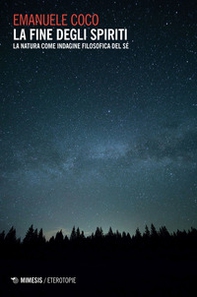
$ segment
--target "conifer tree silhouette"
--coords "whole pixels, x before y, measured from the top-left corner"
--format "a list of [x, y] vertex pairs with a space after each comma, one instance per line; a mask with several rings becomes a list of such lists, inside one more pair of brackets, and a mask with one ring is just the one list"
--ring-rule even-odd
[[59, 244], [63, 243], [64, 237], [62, 231], [63, 230], [61, 230], [57, 232], [55, 237], [55, 241], [58, 245]]
[[76, 231], [76, 239], [80, 239], [81, 237], [81, 235], [79, 227], [78, 227]]
[[30, 244], [28, 245], [32, 244], [31, 245], [37, 244], [36, 243], [38, 239], [38, 231], [36, 228], [34, 231], [33, 223], [29, 228], [23, 240], [23, 244]]
[[16, 234], [16, 230], [12, 225], [11, 229], [10, 229], [5, 237], [5, 242], [8, 244], [15, 244], [17, 243]]
[[110, 226], [108, 233], [107, 232], [107, 237], [108, 237], [112, 238], [114, 234], [113, 235], [113, 231], [111, 227]]
[[76, 230], [75, 226], [74, 226], [71, 232], [70, 239], [72, 241], [76, 240], [77, 236]]
[[144, 237], [146, 238], [150, 238], [150, 231], [147, 225], [145, 227]]
[[43, 229], [41, 228], [38, 234], [38, 240], [39, 244], [44, 244], [46, 241], [46, 239], [44, 235], [43, 234]]
[[163, 226], [159, 228], [159, 236], [163, 238], [167, 238], [165, 239], [169, 238], [170, 235], [166, 227], [167, 226]]
[[103, 231], [101, 227], [97, 227], [95, 232], [95, 236], [94, 234], [95, 238], [99, 239], [103, 237]]

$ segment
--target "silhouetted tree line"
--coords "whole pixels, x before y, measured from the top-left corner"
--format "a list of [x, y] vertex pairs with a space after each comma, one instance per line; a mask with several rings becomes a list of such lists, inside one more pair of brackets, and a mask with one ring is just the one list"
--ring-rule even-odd
[[74, 226], [69, 237], [66, 234], [64, 237], [62, 230], [59, 231], [47, 241], [43, 233], [43, 229], [34, 229], [33, 224], [29, 227], [23, 240], [16, 237], [16, 229], [12, 226], [6, 235], [4, 230], [0, 234], [0, 246], [2, 251], [1, 256], [15, 257], [16, 256], [46, 257], [52, 255], [53, 253], [62, 255], [66, 251], [82, 251], [86, 250], [90, 251], [98, 251], [99, 249], [107, 251], [118, 250], [123, 249], [127, 250], [134, 249], [141, 250], [146, 249], [168, 249], [172, 248], [185, 249], [197, 248], [197, 229], [193, 228], [187, 231], [182, 231], [178, 230], [170, 234], [165, 226], [160, 227], [157, 231], [155, 227], [152, 223], [150, 229], [146, 224], [144, 233], [141, 233], [138, 227], [133, 236], [125, 232], [120, 233], [119, 231], [113, 232], [111, 226], [105, 235], [101, 227], [97, 227], [95, 232], [89, 236], [85, 236], [84, 232]]
[[[125, 232], [113, 231], [110, 226], [108, 233], [104, 234], [103, 230], [100, 226], [90, 235], [86, 236], [79, 228], [73, 227], [70, 236], [63, 234], [62, 230], [59, 231], [47, 241], [41, 228], [40, 230], [31, 225], [22, 240], [16, 236], [16, 230], [13, 226], [6, 235], [4, 231], [0, 233], [0, 256], [1, 264], [3, 264], [2, 271], [8, 271], [10, 277], [10, 271], [16, 271], [18, 275], [31, 275], [39, 273], [41, 275], [63, 275], [66, 273], [77, 276], [78, 281], [77, 286], [58, 286], [58, 288], [62, 288], [70, 290], [68, 296], [81, 296], [84, 289], [85, 296], [181, 296], [194, 296], [193, 293], [196, 289], [196, 273], [197, 249], [197, 229], [193, 228], [187, 231], [178, 231], [170, 233], [164, 225], [157, 230], [152, 223], [150, 227], [146, 226], [143, 234], [138, 227], [133, 236]], [[57, 286], [45, 286], [48, 297], [57, 293]], [[32, 296], [39, 295], [32, 290]], [[72, 293], [75, 289], [79, 294]], [[33, 289], [39, 287], [33, 285]], [[17, 293], [14, 291], [13, 296]], [[55, 291], [52, 293], [53, 287]]]

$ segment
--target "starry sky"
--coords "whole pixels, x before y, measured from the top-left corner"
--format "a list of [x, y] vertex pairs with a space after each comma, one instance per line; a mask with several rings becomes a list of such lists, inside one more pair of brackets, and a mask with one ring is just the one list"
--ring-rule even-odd
[[[100, 225], [106, 233], [111, 225], [113, 230], [126, 231], [133, 234], [138, 226], [143, 232], [145, 224], [149, 225], [153, 223], [157, 228], [164, 224], [171, 232], [197, 226], [197, 86], [196, 82], [197, 64], [197, 16], [194, 1], [156, 1], [152, 0], [110, 1], [71, 1], [55, 0], [50, 5], [48, 1], [18, 1], [1, 2], [0, 81], [0, 176], [0, 229], [8, 231], [13, 224], [17, 231], [17, 235], [23, 237], [31, 224], [38, 228], [43, 228], [44, 234], [49, 237], [61, 229], [68, 235], [73, 226], [79, 226], [88, 236]], [[100, 28], [127, 28], [128, 32], [129, 50], [12, 50], [13, 36], [12, 13], [96, 13], [100, 16]]]

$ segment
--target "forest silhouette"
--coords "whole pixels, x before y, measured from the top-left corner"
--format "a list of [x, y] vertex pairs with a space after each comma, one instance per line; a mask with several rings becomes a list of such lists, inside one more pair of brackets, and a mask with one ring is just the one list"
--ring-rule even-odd
[[[68, 296], [77, 296], [83, 293], [87, 296], [194, 296], [197, 292], [196, 286], [197, 242], [197, 229], [193, 228], [187, 231], [178, 231], [170, 233], [164, 225], [157, 230], [152, 223], [150, 228], [146, 225], [142, 234], [138, 228], [133, 236], [125, 232], [113, 231], [111, 227], [105, 235], [101, 227], [97, 227], [94, 233], [86, 237], [79, 228], [73, 227], [70, 236], [64, 235], [61, 229], [47, 241], [44, 235], [43, 228], [39, 230], [32, 225], [28, 229], [25, 236], [22, 240], [16, 236], [16, 230], [13, 226], [6, 235], [5, 231], [0, 232], [0, 262], [4, 269], [4, 273], [11, 276], [18, 275], [39, 275], [43, 276], [52, 275], [74, 275], [77, 279], [77, 285], [57, 286], [45, 286], [45, 291], [55, 294], [60, 290], [68, 293]], [[16, 286], [10, 286], [9, 281], [4, 279], [5, 283], [11, 288], [13, 296], [23, 296], [23, 287], [19, 285], [16, 293]], [[38, 287], [34, 286], [28, 296], [36, 296]]]

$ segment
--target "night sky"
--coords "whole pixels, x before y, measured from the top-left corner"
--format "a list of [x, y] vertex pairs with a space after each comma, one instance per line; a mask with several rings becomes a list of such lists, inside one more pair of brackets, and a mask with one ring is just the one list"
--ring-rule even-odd
[[[100, 225], [106, 233], [111, 225], [113, 230], [125, 231], [133, 234], [138, 226], [142, 232], [145, 225], [153, 224], [158, 228], [164, 224], [171, 232], [197, 226], [197, 40], [197, 16], [194, 1], [133, 1], [57, 1], [25, 1], [1, 2], [0, 91], [0, 147], [0, 229], [8, 231], [12, 225], [16, 228], [18, 236], [23, 237], [31, 224], [38, 228], [43, 228], [45, 236], [49, 237], [61, 229], [68, 235], [75, 224], [89, 236]], [[12, 50], [13, 36], [12, 13], [97, 13], [100, 18], [99, 28], [128, 28], [129, 50]]]

